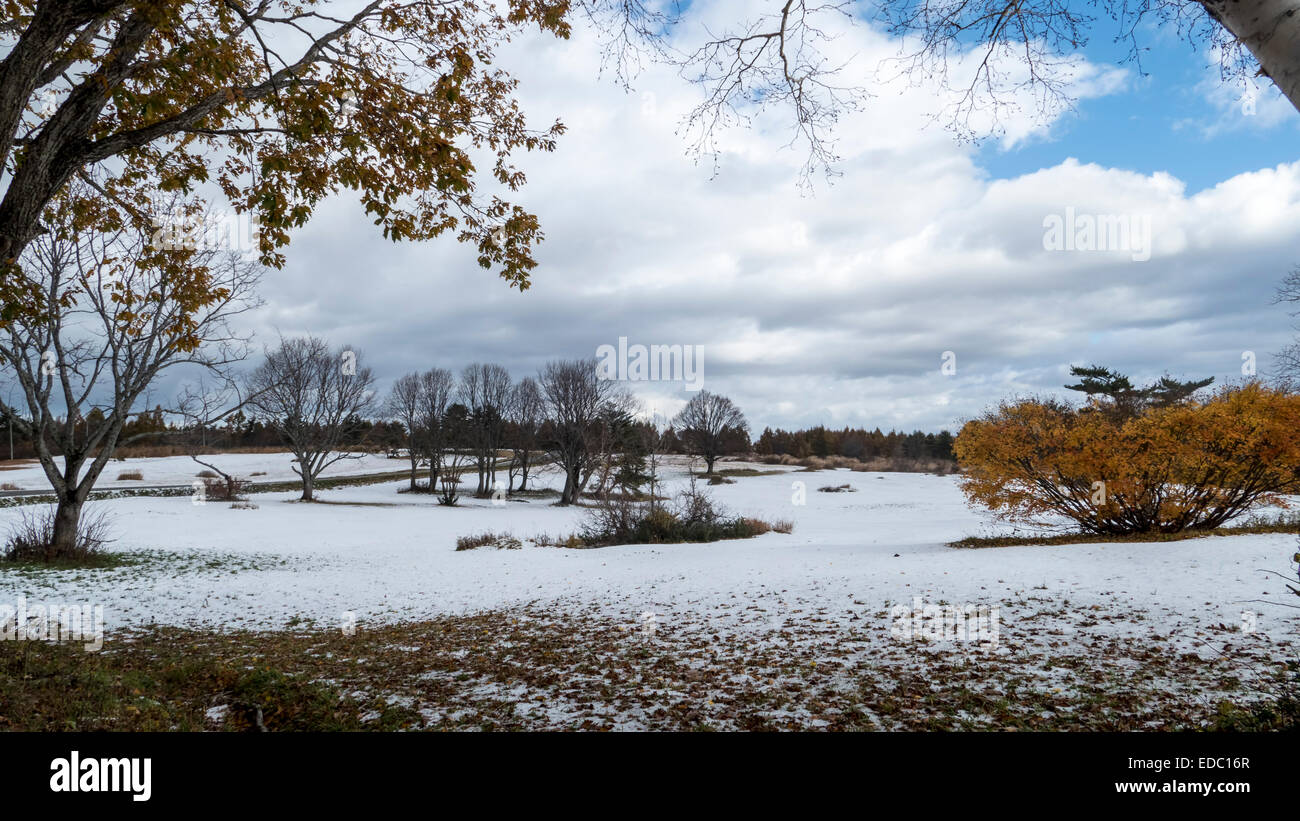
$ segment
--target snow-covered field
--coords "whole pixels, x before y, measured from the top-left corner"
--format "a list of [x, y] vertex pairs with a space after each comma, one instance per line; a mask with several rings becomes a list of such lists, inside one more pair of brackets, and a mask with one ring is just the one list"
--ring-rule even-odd
[[[293, 493], [255, 494], [256, 510], [234, 509], [223, 503], [196, 504], [188, 497], [118, 499], [96, 503], [111, 511], [117, 550], [141, 553], [142, 562], [105, 570], [0, 571], [0, 603], [25, 595], [29, 601], [102, 604], [108, 627], [160, 624], [275, 628], [305, 620], [323, 625], [405, 620], [525, 605], [552, 611], [598, 613], [636, 627], [651, 613], [659, 626], [763, 634], [798, 618], [845, 624], [871, 620], [888, 636], [890, 607], [913, 603], [999, 606], [1004, 631], [1044, 600], [1061, 605], [1061, 619], [1102, 611], [1127, 614], [1096, 629], [1112, 633], [1197, 633], [1211, 625], [1240, 626], [1243, 611], [1255, 611], [1258, 635], [1284, 640], [1296, 633], [1296, 612], [1266, 602], [1287, 600], [1282, 581], [1265, 570], [1285, 570], [1296, 538], [1284, 534], [1207, 538], [1164, 543], [1039, 546], [960, 550], [944, 544], [963, 536], [990, 532], [985, 518], [967, 508], [953, 478], [910, 473], [792, 472], [743, 478], [708, 489], [730, 512], [795, 522], [794, 533], [701, 545], [625, 546], [584, 550], [538, 547], [526, 540], [542, 533], [562, 537], [577, 529], [585, 512], [538, 498], [501, 503], [465, 498], [460, 508], [439, 507], [431, 497], [398, 493], [401, 482], [330, 490], [320, 495], [325, 504], [298, 504]], [[455, 538], [487, 530], [510, 533], [524, 541], [523, 549], [454, 551]], [[817, 487], [848, 482], [857, 493], [819, 493]], [[0, 509], [0, 531], [19, 515], [17, 509]], [[803, 482], [807, 503], [794, 503]], [[685, 482], [680, 469], [671, 483]]]
[[[205, 468], [186, 456], [110, 460], [95, 488], [115, 489], [164, 485], [189, 485]], [[263, 482], [294, 480], [292, 456], [286, 453], [228, 453], [202, 456], [205, 461], [239, 478]], [[390, 459], [383, 455], [365, 454], [339, 461], [326, 470], [325, 477], [357, 475], [401, 470], [408, 465], [404, 460]], [[0, 470], [0, 484], [13, 485], [18, 489], [48, 492], [50, 488], [42, 468], [35, 460], [14, 467]], [[139, 472], [142, 479], [117, 479], [122, 472]]]

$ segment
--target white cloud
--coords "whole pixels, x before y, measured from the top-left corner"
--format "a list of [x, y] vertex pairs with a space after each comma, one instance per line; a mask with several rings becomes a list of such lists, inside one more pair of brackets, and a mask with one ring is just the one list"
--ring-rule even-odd
[[[1188, 197], [1182, 182], [1166, 174], [1144, 175], [1069, 159], [1013, 180], [992, 180], [976, 165], [973, 152], [930, 124], [934, 95], [880, 88], [865, 112], [845, 119], [839, 131], [845, 175], [835, 186], [801, 197], [794, 178], [805, 157], [784, 147], [789, 135], [769, 119], [728, 136], [718, 175], [688, 159], [675, 127], [698, 93], [667, 70], [647, 70], [635, 95], [596, 78], [596, 53], [581, 33], [568, 43], [543, 40], [522, 44], [509, 64], [521, 78], [524, 107], [536, 124], [560, 117], [570, 126], [556, 153], [522, 158], [529, 177], [521, 202], [540, 215], [546, 235], [531, 289], [521, 294], [476, 268], [469, 250], [449, 241], [420, 245], [387, 243], [351, 203], [333, 200], [293, 241], [286, 270], [267, 275], [259, 334], [312, 332], [362, 347], [382, 378], [435, 365], [457, 368], [472, 361], [500, 361], [521, 377], [552, 357], [593, 356], [597, 346], [618, 341], [705, 346], [705, 387], [734, 397], [755, 425], [851, 424], [931, 428], [953, 425], [1009, 393], [1059, 389], [1070, 363], [1100, 361], [1148, 378], [1164, 371], [1225, 378], [1237, 373], [1241, 350], [1273, 351], [1287, 339], [1287, 317], [1267, 304], [1273, 285], [1293, 263], [1300, 234], [1300, 163], [1259, 170]], [[1069, 207], [1090, 214], [1150, 214], [1155, 250], [1147, 263], [1113, 252], [1050, 252], [1043, 250], [1043, 216]], [[1080, 63], [1076, 67], [1080, 95], [1111, 93], [1125, 81], [1113, 71]], [[861, 27], [839, 44], [869, 59], [894, 47], [877, 33]], [[671, 414], [685, 397], [678, 384], [646, 385], [647, 403]], [[1006, 124], [1010, 144], [1050, 133], [1051, 124], [1027, 115]], [[940, 375], [940, 355], [957, 352], [957, 375]]]

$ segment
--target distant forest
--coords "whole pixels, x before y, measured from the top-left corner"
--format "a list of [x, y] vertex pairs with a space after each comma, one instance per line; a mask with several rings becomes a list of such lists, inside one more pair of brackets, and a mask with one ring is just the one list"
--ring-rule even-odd
[[[947, 430], [937, 433], [867, 430], [860, 428], [830, 429], [822, 426], [794, 431], [767, 427], [755, 441], [744, 430], [730, 430], [723, 439], [723, 454], [733, 456], [755, 454], [761, 457], [787, 456], [795, 459], [837, 457], [866, 461], [880, 459], [952, 460], [953, 435]], [[182, 437], [189, 441], [199, 440], [203, 451], [276, 449], [282, 445], [275, 431], [257, 420], [236, 412], [222, 425], [200, 431], [169, 424], [161, 407], [135, 415], [124, 427], [118, 449], [125, 456], [163, 456], [187, 452]], [[346, 448], [395, 453], [402, 448], [406, 433], [400, 423], [355, 417], [350, 420]], [[36, 455], [31, 441], [13, 429], [13, 458], [31, 458]], [[688, 449], [671, 429], [662, 438], [664, 452], [682, 454]], [[0, 412], [0, 459], [9, 458], [8, 423]], [[507, 423], [502, 445], [511, 448], [511, 426]], [[90, 415], [101, 413], [97, 408]]]

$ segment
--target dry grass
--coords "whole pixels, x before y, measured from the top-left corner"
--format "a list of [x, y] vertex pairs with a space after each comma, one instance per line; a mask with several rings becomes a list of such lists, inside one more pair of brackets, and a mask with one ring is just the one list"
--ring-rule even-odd
[[464, 551], [487, 546], [495, 547], [499, 549], [520, 549], [522, 545], [521, 541], [507, 532], [503, 533], [487, 532], [459, 537], [456, 543], [455, 551]]
[[[31, 731], [133, 731], [274, 730], [1005, 730], [1110, 731], [1202, 729], [1216, 725], [1225, 698], [1244, 705], [1258, 697], [1243, 680], [1251, 670], [1267, 676], [1285, 648], [1223, 628], [1210, 637], [1228, 647], [1223, 654], [1203, 658], [1164, 636], [1118, 637], [1092, 627], [1096, 613], [1076, 614], [1070, 644], [1032, 643], [1043, 626], [1035, 616], [997, 652], [964, 651], [951, 645], [890, 641], [884, 612], [848, 625], [830, 624], [821, 613], [794, 615], [770, 633], [735, 632], [720, 625], [701, 630], [669, 619], [647, 635], [634, 614], [625, 618], [592, 612], [572, 614], [539, 607], [486, 612], [393, 625], [360, 624], [352, 635], [322, 627], [268, 632], [160, 629], [113, 632], [100, 653], [40, 642], [0, 642], [0, 728]], [[1059, 609], [1061, 603], [1043, 598], [1030, 611]], [[1131, 619], [1142, 614], [1114, 612], [1107, 617]]]
[[127, 471], [119, 472], [117, 476], [117, 481], [136, 481], [143, 480], [143, 476], [142, 471], [134, 470], [132, 471]]

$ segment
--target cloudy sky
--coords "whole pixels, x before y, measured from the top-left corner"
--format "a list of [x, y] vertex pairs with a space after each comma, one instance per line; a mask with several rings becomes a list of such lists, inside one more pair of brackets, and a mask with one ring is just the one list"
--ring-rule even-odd
[[[701, 93], [668, 69], [648, 68], [630, 94], [599, 72], [599, 51], [590, 33], [579, 31], [571, 41], [530, 38], [510, 49], [507, 66], [523, 81], [519, 98], [536, 126], [560, 118], [569, 128], [556, 153], [521, 158], [530, 180], [519, 201], [539, 216], [546, 234], [531, 288], [521, 293], [476, 267], [471, 251], [450, 240], [416, 245], [387, 243], [348, 198], [329, 202], [291, 244], [287, 267], [264, 280], [265, 306], [251, 319], [261, 342], [306, 331], [361, 348], [386, 389], [392, 378], [411, 370], [495, 360], [522, 378], [553, 357], [593, 357], [599, 346], [619, 342], [703, 346], [704, 387], [736, 399], [755, 429], [815, 425], [950, 429], [1003, 396], [1059, 390], [1071, 364], [1100, 362], [1148, 379], [1162, 374], [1239, 379], [1244, 352], [1255, 352], [1261, 373], [1291, 336], [1289, 316], [1269, 301], [1280, 278], [1300, 260], [1300, 165], [1294, 151], [1300, 116], [1270, 89], [1261, 88], [1252, 115], [1243, 114], [1241, 86], [1223, 86], [1212, 55], [1160, 31], [1150, 31], [1143, 75], [1102, 44], [1073, 68], [1077, 109], [1008, 118], [1003, 133], [976, 145], [962, 144], [933, 122], [940, 95], [932, 88], [879, 83], [864, 111], [845, 119], [838, 131], [842, 178], [808, 192], [798, 188], [798, 171], [805, 158], [777, 117], [725, 135], [717, 165], [689, 157], [677, 126]], [[1044, 220], [1112, 214], [1152, 233], [1148, 249], [1046, 250]], [[836, 45], [865, 83], [899, 45], [866, 25], [846, 27]], [[636, 383], [648, 407], [670, 415], [689, 397], [679, 382]], [[695, 15], [729, 14], [711, 4], [696, 4]], [[956, 372], [942, 372], [945, 351]]]

